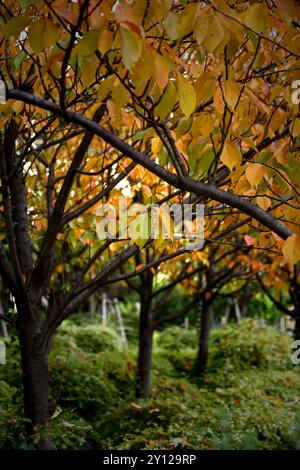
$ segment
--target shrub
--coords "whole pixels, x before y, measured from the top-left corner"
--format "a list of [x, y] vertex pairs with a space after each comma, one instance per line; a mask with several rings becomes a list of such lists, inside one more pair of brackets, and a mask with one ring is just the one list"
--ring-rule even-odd
[[181, 351], [187, 348], [195, 349], [197, 344], [197, 333], [195, 329], [189, 329], [176, 326], [171, 326], [160, 332], [156, 332], [154, 339], [154, 345], [162, 349], [171, 353], [175, 351]]
[[102, 325], [93, 325], [78, 326], [73, 324], [65, 325], [63, 324], [58, 331], [57, 336], [67, 336], [67, 338], [73, 340], [75, 344], [84, 351], [90, 353], [99, 353], [103, 351], [109, 351], [120, 350], [122, 347], [121, 340], [118, 334], [110, 328]]
[[221, 367], [227, 367], [233, 370], [237, 368], [241, 369], [245, 369], [251, 366], [262, 367], [267, 368], [271, 367], [276, 369], [290, 366], [290, 358], [291, 346], [290, 339], [282, 334], [273, 327], [267, 325], [259, 321], [251, 319], [244, 319], [240, 325], [230, 324], [220, 328], [213, 329], [211, 335], [209, 357], [209, 369], [215, 369]]

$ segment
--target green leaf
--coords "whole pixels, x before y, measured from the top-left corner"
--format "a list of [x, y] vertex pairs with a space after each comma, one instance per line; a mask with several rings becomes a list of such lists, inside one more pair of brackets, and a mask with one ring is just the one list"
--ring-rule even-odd
[[98, 37], [99, 35], [99, 30], [89, 30], [80, 41], [78, 45], [78, 55], [81, 57], [88, 56], [92, 56], [97, 48]]
[[147, 128], [144, 130], [140, 130], [142, 131], [137, 132], [133, 138], [132, 142], [134, 143], [138, 141], [143, 139], [151, 130], [152, 133], [152, 128]]
[[31, 1], [32, 0], [20, 0], [20, 5], [24, 10], [30, 5]]
[[20, 67], [22, 63], [23, 63], [27, 56], [25, 52], [23, 51], [22, 51], [14, 57], [14, 66], [17, 71]]
[[23, 15], [15, 17], [14, 17], [7, 22], [3, 28], [3, 35], [7, 38], [13, 36], [17, 37], [25, 28], [27, 24], [28, 19], [28, 15]]
[[194, 178], [198, 178], [203, 177], [211, 166], [214, 160], [215, 156], [214, 152], [212, 147], [208, 148], [203, 155], [199, 155], [203, 147], [203, 144], [198, 144], [200, 145], [195, 147], [190, 153], [189, 159], [188, 161], [191, 173]]
[[145, 212], [138, 215], [129, 225], [129, 235], [132, 240], [141, 248], [146, 244], [151, 235], [151, 225], [149, 215], [147, 212]]
[[158, 154], [160, 165], [164, 167], [167, 165], [169, 158], [169, 154], [165, 146], [162, 146]]
[[178, 75], [177, 80], [179, 96], [179, 104], [182, 111], [188, 118], [195, 109], [196, 105], [196, 99], [197, 99], [195, 90], [191, 84], [188, 79], [181, 75]]
[[160, 118], [163, 119], [172, 111], [177, 101], [177, 96], [176, 89], [173, 83], [171, 82], [170, 82], [167, 87], [159, 103], [156, 107], [156, 110]]
[[59, 30], [55, 24], [49, 19], [48, 19], [44, 21], [43, 28], [43, 44], [45, 48], [47, 48], [53, 46], [58, 41], [60, 34]]
[[34, 21], [30, 27], [29, 29], [28, 36], [29, 43], [31, 48], [37, 53], [41, 52], [43, 49], [43, 43], [42, 39], [43, 35], [43, 20], [41, 19], [37, 19], [39, 20]]
[[122, 51], [123, 59], [126, 66], [129, 70], [133, 67], [140, 57], [141, 56], [142, 46], [141, 40], [139, 36], [131, 30], [122, 27], [121, 26], [119, 30], [121, 35]]

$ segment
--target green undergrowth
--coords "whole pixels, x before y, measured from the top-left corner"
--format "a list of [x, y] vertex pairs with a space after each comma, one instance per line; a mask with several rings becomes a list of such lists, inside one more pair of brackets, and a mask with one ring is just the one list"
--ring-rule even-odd
[[[245, 320], [239, 325], [231, 325], [213, 330], [211, 335], [209, 361], [206, 373], [202, 378], [193, 377], [192, 372], [196, 353], [197, 335], [195, 330], [172, 327], [155, 333], [152, 376], [152, 395], [148, 402], [135, 399], [136, 347], [125, 352], [118, 335], [113, 329], [95, 324], [77, 324], [71, 321], [65, 322], [54, 339], [49, 359], [51, 374], [51, 418], [47, 432], [52, 436], [57, 449], [289, 449], [300, 448], [300, 380], [299, 367], [292, 366], [290, 359], [292, 339], [282, 335], [274, 328], [253, 320]], [[22, 379], [17, 343], [7, 343], [7, 364], [0, 367], [0, 448], [26, 448], [24, 427], [25, 423], [22, 412]]]

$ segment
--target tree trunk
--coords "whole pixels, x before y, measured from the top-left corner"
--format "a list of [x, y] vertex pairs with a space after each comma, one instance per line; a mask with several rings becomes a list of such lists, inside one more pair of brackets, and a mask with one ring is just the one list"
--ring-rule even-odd
[[198, 352], [194, 367], [194, 372], [195, 376], [201, 376], [204, 372], [206, 367], [208, 355], [209, 337], [211, 326], [213, 311], [212, 307], [212, 303], [205, 300], [203, 302], [203, 306], [201, 318], [201, 322], [199, 338], [199, 345]]
[[240, 311], [241, 315], [242, 318], [246, 318], [248, 314], [248, 308], [249, 302], [251, 298], [251, 289], [250, 284], [247, 284], [243, 290], [239, 300]]
[[139, 331], [139, 349], [138, 354], [137, 375], [136, 394], [138, 398], [143, 398], [148, 400], [150, 396], [150, 386], [151, 366], [152, 354], [153, 332], [153, 328], [151, 318], [150, 306], [150, 302], [145, 300], [141, 302], [140, 314]]
[[296, 312], [295, 320], [295, 324], [294, 333], [293, 335], [295, 340], [300, 340], [300, 309], [298, 308]]
[[[6, 324], [4, 320], [0, 320], [0, 337], [6, 337], [8, 336]], [[2, 318], [4, 315], [4, 311], [1, 300], [0, 298], [0, 314]]]
[[19, 322], [19, 334], [23, 380], [24, 411], [25, 417], [28, 421], [26, 425], [28, 438], [29, 442], [34, 444], [37, 449], [44, 450], [48, 450], [52, 448], [52, 441], [48, 438], [40, 437], [38, 432], [48, 426], [49, 416], [49, 382], [48, 359], [48, 352], [44, 351], [40, 340], [39, 325], [39, 320], [27, 319]]

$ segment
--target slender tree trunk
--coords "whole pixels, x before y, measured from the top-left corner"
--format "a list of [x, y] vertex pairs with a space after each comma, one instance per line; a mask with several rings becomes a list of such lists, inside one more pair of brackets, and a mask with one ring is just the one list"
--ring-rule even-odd
[[49, 419], [49, 382], [48, 359], [48, 352], [44, 352], [40, 339], [39, 324], [39, 320], [26, 318], [26, 320], [22, 319], [19, 323], [19, 334], [23, 379], [23, 385], [24, 407], [25, 417], [28, 421], [26, 425], [29, 442], [33, 443], [37, 449], [44, 450], [52, 449], [52, 443], [50, 439], [46, 438], [40, 438], [38, 431], [47, 427]]
[[7, 337], [8, 335], [6, 325], [4, 321], [2, 320], [0, 320], [0, 337]]
[[[0, 320], [0, 337], [6, 337], [8, 336], [6, 324], [4, 320]], [[4, 315], [4, 311], [1, 300], [0, 298], [0, 315], [2, 316]]]
[[295, 340], [300, 340], [300, 308], [298, 308], [296, 312], [295, 320], [295, 324], [294, 333], [293, 335]]
[[136, 394], [138, 398], [143, 398], [148, 400], [150, 396], [150, 385], [151, 367], [152, 353], [153, 333], [153, 329], [150, 308], [150, 302], [144, 299], [141, 303], [140, 313], [139, 332], [139, 349], [138, 353], [137, 376]]
[[204, 299], [203, 304], [201, 319], [199, 339], [199, 345], [198, 352], [194, 367], [194, 374], [197, 376], [201, 376], [204, 372], [207, 364], [209, 341], [209, 337], [211, 326], [213, 311], [212, 307], [212, 303], [205, 300]]
[[248, 313], [248, 308], [249, 302], [251, 298], [251, 288], [249, 284], [247, 284], [242, 292], [242, 294], [239, 300], [240, 309], [241, 317], [243, 318], [247, 317]]

